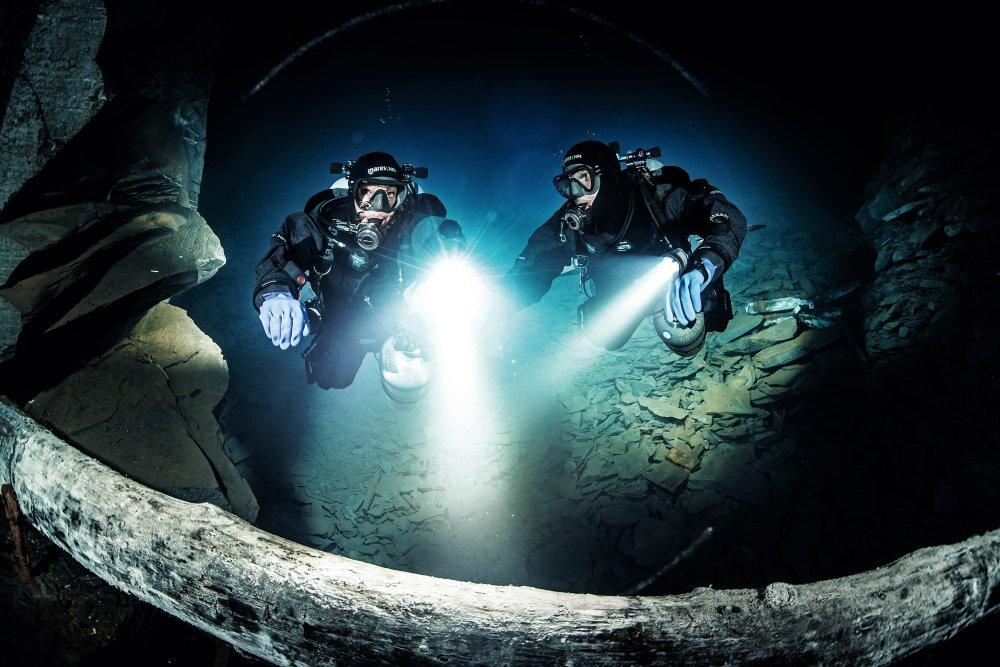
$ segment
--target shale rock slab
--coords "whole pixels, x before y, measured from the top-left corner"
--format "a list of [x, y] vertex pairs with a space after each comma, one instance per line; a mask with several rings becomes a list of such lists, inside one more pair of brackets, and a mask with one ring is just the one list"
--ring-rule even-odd
[[52, 389], [44, 391], [27, 404], [28, 413], [57, 432], [84, 451], [131, 478], [153, 488], [192, 502], [212, 502], [253, 521], [258, 509], [252, 492], [223, 451], [221, 433], [213, 412], [225, 395], [228, 383], [228, 369], [219, 347], [195, 326], [183, 310], [164, 303], [155, 307], [136, 325], [127, 338]]

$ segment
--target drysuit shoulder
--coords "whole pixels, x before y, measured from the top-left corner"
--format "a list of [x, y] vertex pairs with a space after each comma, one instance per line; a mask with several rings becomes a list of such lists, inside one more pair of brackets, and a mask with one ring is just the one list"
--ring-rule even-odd
[[710, 195], [721, 194], [721, 191], [713, 185], [707, 180], [707, 179], [701, 178], [691, 182], [689, 189], [692, 194], [699, 197], [707, 197]]
[[314, 215], [316, 210], [327, 203], [339, 199], [347, 199], [347, 196], [329, 188], [326, 188], [313, 195], [308, 199], [303, 207], [303, 211], [308, 214]]
[[414, 202], [411, 209], [413, 219], [419, 219], [427, 217], [438, 217], [442, 218], [446, 216], [447, 212], [446, 208], [439, 198], [435, 195], [427, 193], [420, 193], [414, 196]]
[[679, 187], [686, 187], [692, 182], [688, 172], [681, 168], [676, 166], [664, 166], [652, 173], [652, 178], [653, 184], [659, 188], [659, 186], [669, 186], [670, 188]]

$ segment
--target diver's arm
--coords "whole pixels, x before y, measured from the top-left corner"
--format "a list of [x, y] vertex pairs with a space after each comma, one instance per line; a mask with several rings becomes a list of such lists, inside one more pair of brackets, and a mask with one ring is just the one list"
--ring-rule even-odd
[[466, 239], [459, 223], [452, 219], [445, 219], [438, 225], [437, 230], [438, 238], [443, 249], [447, 252], [456, 252], [464, 247]]
[[257, 277], [253, 299], [264, 332], [276, 347], [285, 350], [298, 344], [302, 337], [310, 334], [308, 315], [302, 303], [298, 300], [301, 285], [305, 283], [306, 277], [300, 266], [308, 266], [307, 250], [313, 242], [307, 227], [301, 226], [310, 222], [302, 213], [289, 215], [280, 229], [271, 236], [271, 249], [258, 264], [256, 271]]
[[723, 193], [703, 179], [691, 181], [685, 206], [684, 216], [690, 223], [690, 233], [700, 236], [703, 240], [692, 255], [692, 264], [697, 265], [703, 259], [718, 267], [711, 279], [722, 275], [737, 259], [747, 231], [747, 220], [739, 209], [727, 199]]
[[[269, 250], [256, 267], [256, 281], [252, 297], [254, 308], [259, 311], [264, 301], [264, 295], [270, 293], [285, 293], [298, 300], [300, 290], [299, 277], [305, 269], [311, 265], [306, 256], [307, 243], [293, 244], [294, 239], [303, 239], [303, 232], [298, 227], [306, 223], [300, 218], [305, 214], [297, 213], [288, 216], [283, 224], [271, 237]], [[307, 234], [306, 239], [312, 239]]]
[[562, 212], [562, 207], [551, 218], [533, 232], [524, 248], [509, 271], [503, 277], [502, 282], [515, 312], [539, 301], [550, 288], [552, 281], [562, 273], [563, 268], [571, 262], [572, 252], [569, 246], [560, 239], [560, 219]]
[[668, 219], [676, 225], [676, 233], [683, 236], [698, 235], [703, 239], [689, 261], [686, 270], [678, 279], [671, 281], [665, 308], [667, 320], [675, 319], [683, 325], [694, 320], [697, 313], [702, 311], [702, 292], [719, 279], [737, 258], [747, 229], [745, 217], [721, 192], [702, 178], [671, 190], [661, 202]]

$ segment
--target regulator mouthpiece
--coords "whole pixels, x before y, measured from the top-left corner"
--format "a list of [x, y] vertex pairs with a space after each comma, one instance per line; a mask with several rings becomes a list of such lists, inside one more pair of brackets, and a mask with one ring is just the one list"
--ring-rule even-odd
[[562, 220], [566, 227], [577, 232], [584, 227], [591, 217], [590, 214], [591, 209], [583, 209], [575, 207], [570, 207], [564, 214]]
[[357, 242], [358, 246], [367, 251], [372, 251], [379, 247], [383, 240], [382, 234], [377, 224], [370, 222], [365, 222], [358, 225], [356, 235]]

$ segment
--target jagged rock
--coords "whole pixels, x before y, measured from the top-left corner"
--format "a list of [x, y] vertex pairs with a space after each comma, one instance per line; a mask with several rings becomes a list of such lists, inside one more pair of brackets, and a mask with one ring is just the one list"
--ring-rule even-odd
[[[5, 304], [0, 332], [1, 390], [21, 401], [64, 378], [67, 372], [115, 342], [152, 306], [211, 276], [225, 262], [219, 242], [196, 210], [204, 154], [204, 137], [211, 72], [200, 22], [167, 37], [149, 33], [170, 17], [126, 4], [116, 8], [116, 25], [129, 27], [106, 36], [105, 3], [93, 0], [42, 0], [30, 23], [10, 95], [2, 97], [4, 118], [0, 133], [0, 301]], [[110, 99], [104, 100], [104, 79], [116, 82]], [[8, 305], [16, 306], [20, 316], [11, 318]], [[100, 49], [103, 72], [94, 61]]]
[[[0, 240], [8, 248], [17, 248], [12, 254], [18, 263], [9, 269], [7, 285], [0, 290], [0, 297], [18, 309], [19, 321], [6, 318], [0, 345], [8, 344], [8, 356], [20, 356], [12, 373], [40, 383], [61, 380], [60, 370], [100, 352], [100, 346], [123, 334], [125, 326], [157, 303], [212, 276], [226, 262], [219, 240], [198, 212], [184, 208], [141, 211], [135, 202], [128, 206], [89, 203], [36, 212], [0, 225]], [[69, 347], [58, 338], [68, 336], [87, 344]]]
[[[993, 316], [989, 298], [980, 290], [995, 277], [980, 258], [981, 249], [997, 244], [995, 204], [1000, 187], [995, 168], [995, 129], [990, 121], [971, 122], [960, 127], [946, 127], [930, 117], [917, 120], [896, 136], [878, 174], [868, 186], [869, 201], [857, 216], [876, 256], [874, 278], [864, 292], [864, 346], [867, 356], [877, 364], [886, 363], [932, 339], [937, 342], [932, 353], [940, 363], [940, 353], [958, 353], [974, 343], [967, 329], [954, 326], [956, 311], [967, 321], [982, 321]], [[974, 242], [966, 233], [975, 232]]]
[[4, 207], [13, 194], [48, 163], [106, 103], [102, 73], [95, 60], [106, 29], [107, 15], [104, 3], [99, 0], [48, 0], [41, 3], [33, 26], [25, 44], [18, 74], [15, 78], [0, 130], [0, 210]]
[[[13, 354], [13, 349], [22, 328], [22, 322], [21, 311], [0, 293], [0, 363]], [[0, 286], [5, 284], [16, 267], [27, 257], [29, 250], [24, 244], [4, 233], [4, 229], [0, 226]]]
[[29, 413], [86, 452], [137, 481], [180, 498], [196, 502], [212, 502], [252, 521], [257, 515], [257, 504], [251, 491], [224, 452], [221, 434], [213, 412], [224, 396], [228, 383], [228, 369], [218, 346], [195, 326], [183, 310], [164, 303], [151, 310], [133, 329], [128, 337], [53, 388], [42, 392], [26, 404]]
[[[50, 331], [132, 294], [145, 292], [159, 285], [169, 285], [163, 296], [169, 296], [177, 292], [178, 283], [189, 287], [210, 277], [226, 262], [218, 239], [198, 213], [190, 210], [179, 212], [155, 211], [133, 214], [130, 210], [88, 205], [52, 211], [44, 211], [5, 224], [2, 229], [5, 235], [24, 244], [34, 254], [53, 247], [50, 230], [63, 223], [64, 234], [57, 240], [64, 249], [80, 237], [78, 254], [63, 263], [52, 266], [40, 260], [33, 265], [18, 267], [9, 287], [2, 291], [30, 319], [43, 319], [50, 323], [46, 330]], [[84, 244], [83, 239], [100, 230], [107, 234], [96, 242]], [[78, 296], [67, 308], [64, 295], [68, 292]], [[82, 209], [92, 216], [83, 223], [78, 222], [85, 216]]]

